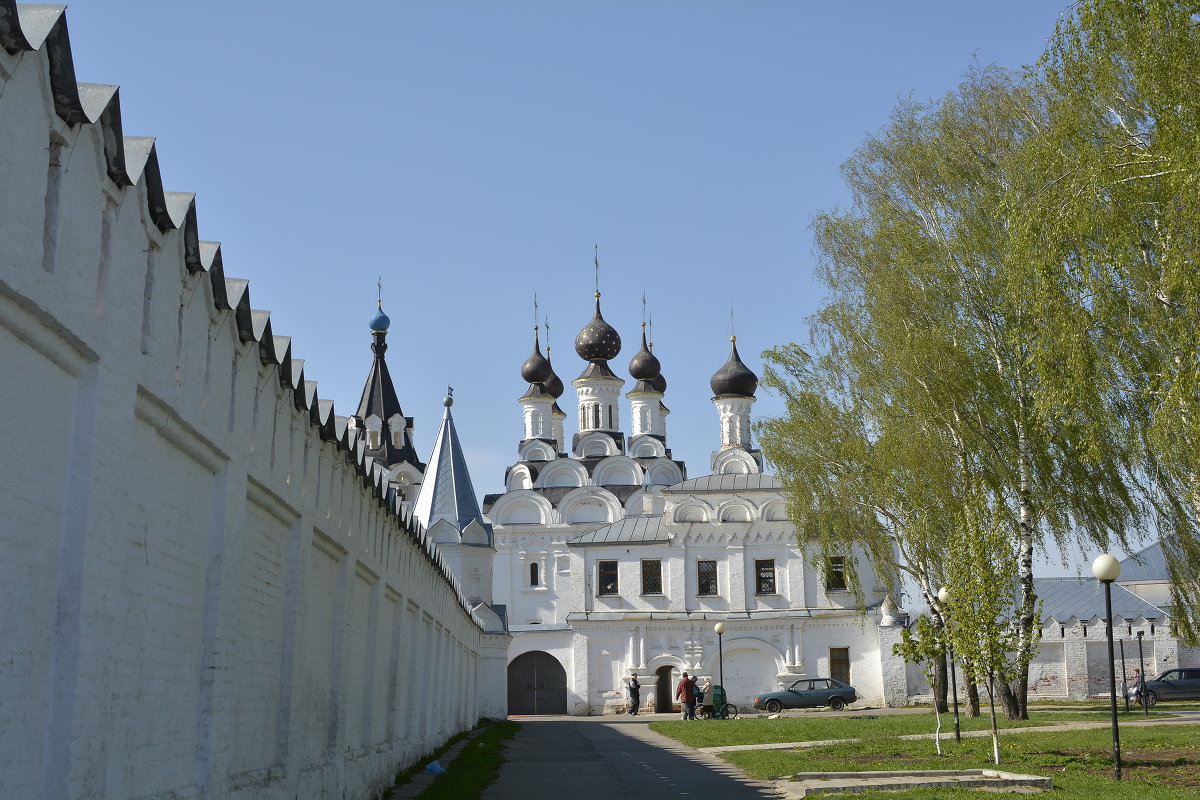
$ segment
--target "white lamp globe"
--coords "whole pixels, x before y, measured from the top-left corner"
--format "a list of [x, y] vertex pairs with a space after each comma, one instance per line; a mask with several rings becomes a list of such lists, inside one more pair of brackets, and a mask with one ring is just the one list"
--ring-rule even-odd
[[947, 604], [950, 598], [951, 594], [948, 586], [943, 586], [938, 589], [937, 596], [938, 600], [943, 604]]
[[714, 632], [720, 635], [724, 633], [725, 629], [725, 624], [722, 622], [717, 622], [714, 626]]
[[1092, 563], [1092, 571], [1094, 576], [1099, 580], [1103, 582], [1110, 582], [1114, 581], [1119, 577], [1121, 570], [1119, 561], [1113, 556], [1109, 554], [1102, 554], [1095, 559]]

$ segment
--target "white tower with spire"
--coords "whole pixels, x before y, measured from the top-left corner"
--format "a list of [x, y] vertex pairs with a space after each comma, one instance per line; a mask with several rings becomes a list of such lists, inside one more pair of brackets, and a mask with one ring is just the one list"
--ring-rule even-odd
[[603, 319], [600, 307], [601, 294], [598, 290], [595, 294], [595, 310], [593, 318], [578, 334], [575, 341], [577, 355], [590, 363], [573, 383], [578, 395], [579, 431], [574, 438], [572, 450], [577, 457], [620, 454], [624, 452], [624, 437], [620, 431], [619, 396], [625, 382], [613, 373], [607, 362], [619, 354], [621, 347], [621, 340], [618, 332]]
[[751, 437], [750, 416], [759, 379], [741, 360], [736, 347], [736, 336], [731, 336], [731, 351], [726, 363], [710, 378], [710, 387], [714, 393], [713, 402], [718, 412], [720, 427], [720, 449], [714, 452], [712, 458], [712, 468], [715, 474], [762, 472], [762, 457], [760, 452], [752, 448]]
[[522, 366], [521, 371], [522, 378], [529, 384], [528, 390], [520, 399], [524, 414], [524, 441], [554, 439], [554, 421], [552, 411], [556, 399], [546, 390], [543, 382], [548, 380], [553, 373], [550, 363], [541, 353], [537, 325], [534, 329], [535, 339], [532, 353]]

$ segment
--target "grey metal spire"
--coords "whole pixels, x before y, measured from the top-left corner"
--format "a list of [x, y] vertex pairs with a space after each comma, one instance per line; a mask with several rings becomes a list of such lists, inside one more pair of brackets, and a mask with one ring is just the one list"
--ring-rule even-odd
[[443, 403], [446, 408], [415, 504], [413, 514], [427, 530], [442, 520], [448, 521], [461, 533], [474, 520], [490, 532], [490, 527], [483, 520], [450, 409], [453, 404], [453, 389], [449, 388]]

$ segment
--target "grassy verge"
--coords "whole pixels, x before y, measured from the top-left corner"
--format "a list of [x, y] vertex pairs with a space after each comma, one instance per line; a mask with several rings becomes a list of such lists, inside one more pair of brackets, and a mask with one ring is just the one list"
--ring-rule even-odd
[[503, 761], [503, 743], [515, 735], [520, 725], [514, 721], [502, 720], [494, 723], [468, 743], [461, 752], [447, 767], [447, 772], [436, 777], [433, 781], [418, 797], [424, 800], [461, 800], [479, 797], [483, 790], [494, 781]]
[[[426, 765], [439, 757], [459, 741], [472, 735], [473, 731], [463, 731], [453, 736], [438, 748], [431, 752], [425, 754], [416, 760], [412, 765], [396, 774], [393, 783], [394, 788], [404, 785], [417, 773], [423, 771]], [[379, 800], [393, 800], [393, 790], [389, 789], [380, 796]]]
[[[932, 734], [936, 728], [933, 713], [874, 715], [868, 712], [847, 716], [832, 716], [808, 714], [775, 718], [744, 718], [698, 722], [664, 721], [651, 723], [651, 729], [694, 747], [703, 747], [859, 738], [868, 739], [915, 734]], [[1035, 726], [1070, 721], [1108, 721], [1108, 709], [1096, 710], [1031, 711], [1030, 720], [997, 720], [1001, 729]], [[990, 717], [982, 716], [977, 718], [961, 717], [961, 731], [990, 730]], [[942, 714], [942, 733], [953, 731], [952, 715]], [[1127, 717], [1122, 711], [1120, 718], [1132, 720], [1143, 718], [1141, 712], [1131, 712]], [[1169, 716], [1151, 711], [1150, 718]]]
[[[1111, 732], [1107, 729], [1023, 734], [1001, 739], [1001, 770], [1052, 776], [1056, 795], [1065, 798], [1090, 798], [1152, 800], [1194, 800], [1200, 792], [1200, 726], [1183, 726], [1128, 728], [1121, 731], [1124, 776], [1119, 783], [1113, 776]], [[945, 756], [937, 758], [931, 742], [878, 737], [849, 745], [837, 745], [801, 751], [748, 751], [725, 754], [724, 758], [755, 778], [769, 779], [801, 772], [906, 769], [970, 769], [990, 766], [991, 756], [990, 737], [943, 742]], [[921, 790], [893, 793], [865, 792], [854, 797], [894, 800], [978, 798], [978, 793], [968, 790]]]

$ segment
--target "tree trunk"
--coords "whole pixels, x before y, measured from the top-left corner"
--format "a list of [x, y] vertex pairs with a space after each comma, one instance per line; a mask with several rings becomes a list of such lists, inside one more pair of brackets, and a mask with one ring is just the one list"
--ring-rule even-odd
[[[1028, 719], [1027, 697], [1029, 664], [1038, 640], [1034, 627], [1037, 603], [1034, 587], [1033, 564], [1035, 517], [1032, 495], [1031, 458], [1026, 429], [1023, 418], [1018, 424], [1019, 462], [1019, 520], [1020, 534], [1019, 557], [1019, 575], [1020, 595], [1018, 613], [1019, 637], [1015, 681], [1015, 686], [1011, 688], [1005, 680], [1003, 694], [1006, 719]], [[1026, 401], [1022, 397], [1022, 415]], [[1009, 695], [1013, 695], [1011, 710]]]
[[939, 713], [945, 713], [949, 710], [948, 703], [948, 673], [946, 667], [945, 659], [938, 659], [934, 666], [934, 684], [931, 688], [933, 692], [935, 710]]
[[981, 714], [979, 687], [973, 675], [968, 675], [966, 679], [967, 685], [967, 707], [966, 716], [974, 718], [978, 718]]
[[1010, 720], [1028, 719], [1027, 713], [1022, 714], [1021, 702], [1019, 696], [1007, 682], [998, 679], [996, 688], [998, 689], [1005, 719]]

